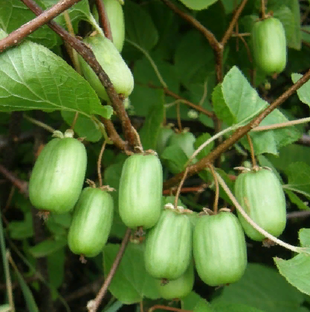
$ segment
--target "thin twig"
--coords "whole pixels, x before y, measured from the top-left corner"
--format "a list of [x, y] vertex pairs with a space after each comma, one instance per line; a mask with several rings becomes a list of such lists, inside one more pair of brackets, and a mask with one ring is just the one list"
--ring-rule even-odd
[[98, 158], [97, 165], [98, 177], [99, 183], [99, 187], [102, 187], [102, 176], [101, 172], [102, 156], [107, 142], [105, 140], [104, 143], [102, 145]]
[[[40, 16], [37, 17], [23, 25], [19, 28], [11, 33], [6, 37], [0, 41], [0, 52], [2, 52], [6, 49], [21, 42], [23, 39], [42, 26], [47, 23], [67, 9], [82, 0], [62, 0], [57, 3], [49, 9], [45, 11], [41, 11]], [[21, 0], [28, 8], [27, 0]]]
[[149, 309], [148, 312], [152, 312], [158, 309], [170, 311], [179, 312], [194, 312], [190, 310], [185, 310], [178, 308], [172, 307], [161, 305], [155, 305]]
[[128, 228], [123, 239], [120, 247], [115, 259], [109, 272], [104, 282], [95, 299], [88, 302], [87, 307], [89, 312], [96, 312], [101, 302], [104, 297], [113, 278], [120, 263], [131, 235], [131, 230], [132, 229]]
[[[106, 73], [96, 59], [94, 54], [88, 46], [78, 39], [72, 36], [65, 30], [63, 28], [53, 21], [49, 21], [48, 26], [54, 31], [74, 49], [78, 52], [93, 70], [98, 77], [102, 84], [105, 88], [110, 100], [114, 110], [115, 110], [121, 122], [122, 127], [126, 138], [131, 146], [136, 146], [136, 139], [135, 135], [132, 130], [132, 126], [129, 118], [123, 104], [122, 100], [117, 93], [110, 79]], [[24, 2], [30, 10], [37, 15], [42, 14], [42, 9], [32, 0], [20, 0]]]
[[219, 185], [216, 173], [215, 172], [214, 167], [213, 165], [209, 165], [210, 170], [214, 180], [215, 186], [215, 195], [213, 207], [214, 214], [217, 214], [218, 209], [219, 193]]
[[261, 0], [261, 7], [262, 15], [262, 19], [265, 19], [266, 18], [265, 7], [265, 0]]
[[214, 52], [216, 64], [216, 71], [217, 81], [221, 83], [223, 76], [222, 70], [223, 56], [223, 47], [221, 43], [217, 40], [213, 33], [206, 28], [196, 19], [192, 16], [184, 12], [168, 0], [162, 0], [166, 5], [182, 18], [192, 25], [194, 27], [203, 34], [203, 35], [208, 41], [212, 48]]
[[25, 114], [22, 116], [27, 120], [36, 125], [42, 128], [51, 133], [54, 133], [55, 131], [56, 130], [52, 127], [40, 121], [29, 116]]
[[[246, 125], [237, 129], [235, 133], [233, 134], [221, 144], [215, 148], [212, 152], [202, 159], [195, 164], [189, 167], [188, 172], [188, 176], [191, 176], [203, 170], [229, 148], [250, 131], [258, 126], [263, 119], [284, 102], [298, 89], [307, 82], [310, 78], [310, 70], [308, 70], [301, 78], [280, 96], [257, 117], [255, 118]], [[175, 176], [164, 183], [164, 189], [169, 189], [176, 184], [182, 179], [184, 172], [181, 172]]]
[[15, 186], [19, 189], [21, 193], [28, 197], [28, 183], [19, 179], [12, 173], [8, 170], [2, 165], [0, 163], [0, 173], [5, 176], [7, 180], [8, 180]]
[[112, 41], [113, 41], [113, 38], [110, 24], [107, 13], [106, 12], [103, 1], [101, 0], [95, 0], [95, 3], [97, 10], [99, 18], [99, 23], [106, 37]]
[[288, 218], [286, 219], [301, 218], [305, 218], [310, 217], [310, 210], [304, 210], [302, 211], [297, 211], [289, 213], [287, 213], [286, 217]]
[[221, 41], [222, 46], [224, 47], [231, 36], [234, 28], [245, 6], [247, 2], [247, 0], [243, 0], [239, 7], [238, 8], [235, 12], [235, 13], [231, 21], [229, 26], [224, 35]]
[[205, 109], [199, 105], [197, 105], [183, 98], [177, 94], [166, 88], [164, 88], [164, 90], [165, 94], [170, 96], [176, 99], [181, 101], [183, 103], [191, 107], [200, 112], [213, 119], [215, 115], [214, 114], [214, 113], [209, 111]]
[[15, 312], [16, 311], [15, 309], [13, 293], [13, 290], [11, 276], [8, 264], [9, 261], [12, 265], [11, 261], [12, 261], [11, 255], [9, 250], [6, 250], [5, 259], [6, 257], [5, 269], [6, 269], [9, 271], [4, 273], [6, 273], [6, 278], [7, 294], [11, 312]]
[[255, 157], [255, 153], [252, 140], [248, 132], [247, 134], [246, 134], [250, 149], [250, 152], [252, 163], [253, 168], [256, 168], [257, 167], [257, 163]]
[[187, 175], [187, 167], [184, 172], [184, 174], [182, 180], [181, 180], [176, 192], [174, 202], [174, 208], [177, 209], [177, 208], [178, 204], [177, 206], [179, 196], [181, 191], [181, 189], [183, 185]]

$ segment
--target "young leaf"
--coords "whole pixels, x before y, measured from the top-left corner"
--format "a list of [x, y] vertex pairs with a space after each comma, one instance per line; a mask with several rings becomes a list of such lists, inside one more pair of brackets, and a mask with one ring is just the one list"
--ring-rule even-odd
[[[143, 252], [144, 254], [144, 245], [129, 244], [125, 252], [119, 267], [110, 285], [109, 289], [114, 296], [124, 304], [131, 304], [139, 302], [145, 297], [152, 299], [157, 299], [159, 296], [155, 283], [155, 279], [148, 274], [145, 269]], [[104, 261], [104, 270], [105, 276], [108, 274], [119, 249], [119, 245], [107, 244], [103, 251]]]
[[92, 115], [97, 114], [109, 119], [113, 111], [110, 106], [102, 106], [95, 92], [86, 81], [63, 60], [46, 48], [33, 42], [25, 42], [19, 46], [10, 49], [0, 54], [0, 63], [2, 64], [0, 70], [0, 111], [10, 111], [33, 110], [37, 109], [50, 111], [61, 110], [76, 112], [89, 117]]

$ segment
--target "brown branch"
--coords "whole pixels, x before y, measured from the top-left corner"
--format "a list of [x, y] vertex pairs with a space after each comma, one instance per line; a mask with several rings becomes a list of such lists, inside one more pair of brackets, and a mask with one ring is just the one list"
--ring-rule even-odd
[[224, 35], [221, 41], [222, 46], [224, 47], [231, 36], [234, 28], [244, 8], [246, 3], [247, 3], [247, 0], [243, 0], [243, 1], [235, 12], [235, 13], [231, 21], [229, 26]]
[[202, 107], [203, 106], [197, 105], [185, 99], [166, 88], [164, 88], [164, 90], [165, 94], [170, 96], [176, 99], [198, 111], [208, 116], [213, 119], [215, 117], [214, 113], [207, 110]]
[[109, 137], [114, 144], [114, 145], [118, 147], [119, 149], [124, 151], [128, 149], [127, 142], [123, 141], [122, 139], [117, 132], [112, 121], [103, 117], [100, 117], [100, 119], [104, 125]]
[[[19, 28], [11, 33], [6, 37], [0, 41], [0, 52], [2, 52], [6, 49], [21, 42], [25, 38], [37, 29], [45, 24], [73, 5], [82, 0], [62, 0], [57, 3], [52, 7], [44, 12], [36, 18], [23, 25]], [[27, 1], [21, 0], [24, 4], [28, 6]]]
[[178, 308], [172, 307], [161, 305], [155, 305], [149, 309], [148, 312], [152, 312], [158, 309], [170, 311], [179, 312], [194, 312], [190, 310], [185, 310]]
[[95, 299], [89, 302], [87, 307], [89, 312], [96, 312], [101, 302], [104, 297], [113, 278], [120, 263], [131, 235], [131, 230], [132, 229], [128, 228], [123, 239], [120, 247], [112, 266], [104, 282]]
[[8, 170], [2, 165], [0, 163], [0, 173], [15, 186], [20, 190], [20, 192], [26, 196], [28, 196], [28, 183], [19, 179], [12, 173]]
[[[259, 125], [262, 120], [275, 109], [286, 100], [298, 89], [310, 79], [310, 70], [308, 70], [303, 76], [261, 113], [261, 114], [246, 125], [237, 129], [235, 133], [233, 134], [209, 154], [205, 157], [192, 166], [188, 167], [188, 177], [189, 177], [205, 169], [208, 165], [213, 163], [218, 157], [235, 143], [250, 131], [254, 128]], [[184, 172], [181, 172], [175, 176], [164, 183], [164, 189], [168, 189], [175, 185], [182, 179]]]
[[[96, 59], [92, 51], [89, 47], [79, 40], [71, 35], [54, 21], [49, 21], [48, 26], [54, 31], [74, 49], [80, 54], [93, 70], [95, 72], [102, 84], [104, 86], [109, 97], [112, 105], [118, 116], [121, 121], [122, 128], [124, 132], [126, 140], [129, 142], [132, 147], [136, 146], [137, 144], [135, 133], [133, 132], [131, 123], [123, 104], [123, 102], [115, 90], [113, 85], [110, 79], [106, 73]], [[32, 0], [21, 0], [31, 11], [38, 15], [42, 14], [42, 9]]]
[[95, 2], [99, 18], [99, 23], [106, 37], [112, 41], [113, 41], [112, 33], [110, 23], [105, 9], [104, 4], [102, 0], [95, 0]]
[[223, 48], [222, 44], [218, 41], [212, 32], [211, 32], [192, 16], [184, 12], [168, 0], [162, 0], [165, 4], [177, 14], [189, 23], [204, 35], [204, 36], [208, 41], [212, 48], [214, 52], [216, 64], [216, 70], [217, 82], [221, 82], [223, 78], [222, 68], [223, 62]]

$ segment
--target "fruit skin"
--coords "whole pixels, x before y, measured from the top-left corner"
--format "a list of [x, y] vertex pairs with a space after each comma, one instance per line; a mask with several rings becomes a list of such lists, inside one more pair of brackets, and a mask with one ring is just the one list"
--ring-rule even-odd
[[187, 156], [189, 159], [195, 150], [194, 145], [196, 139], [194, 135], [190, 132], [183, 132], [181, 133], [175, 133], [171, 135], [168, 141], [168, 146], [178, 145], [184, 152]]
[[256, 64], [261, 70], [267, 74], [279, 73], [283, 71], [286, 65], [287, 59], [286, 37], [284, 28], [281, 22], [276, 18], [268, 18], [254, 24], [252, 31], [252, 38], [254, 57]]
[[167, 299], [169, 300], [179, 298], [183, 298], [185, 297], [192, 291], [194, 283], [194, 266], [192, 262], [191, 262], [184, 274], [183, 274], [178, 278], [174, 280], [170, 280], [167, 284], [163, 284], [161, 279], [156, 281], [156, 285], [160, 295], [163, 299]]
[[54, 138], [46, 145], [40, 154], [34, 166], [29, 183], [29, 197], [32, 205], [39, 209], [47, 210], [56, 213], [64, 213], [70, 211], [76, 203], [82, 190], [85, 177], [87, 162], [87, 156], [85, 147], [81, 142], [73, 138]]
[[216, 215], [207, 215], [200, 217], [195, 227], [193, 237], [193, 253], [197, 272], [201, 279], [207, 284], [211, 286], [215, 286], [223, 284], [233, 283], [239, 280], [244, 273], [247, 263], [247, 256], [245, 238], [242, 228], [236, 216], [229, 212], [221, 212]]
[[[125, 38], [125, 26], [123, 9], [121, 3], [117, 0], [103, 0], [104, 7], [109, 20], [112, 35], [112, 39], [113, 43], [119, 52], [123, 51], [122, 50]], [[99, 19], [98, 12], [96, 8], [97, 7], [94, 7], [93, 14], [97, 22]]]
[[179, 278], [186, 270], [190, 263], [192, 255], [192, 230], [190, 221], [187, 215], [178, 213], [170, 209], [165, 209], [162, 213], [158, 222], [148, 233], [146, 238], [144, 259], [147, 272], [155, 278], [173, 280]]
[[106, 191], [96, 188], [87, 187], [83, 190], [75, 208], [71, 225], [69, 230], [68, 239], [68, 244], [70, 249], [73, 253], [83, 255], [87, 257], [93, 257], [99, 254], [102, 250], [107, 241], [111, 228], [113, 220], [113, 200], [110, 194]]
[[148, 155], [136, 154], [127, 158], [123, 166], [119, 187], [119, 213], [121, 218], [125, 225], [131, 228], [136, 228], [141, 226], [146, 229], [153, 227], [159, 219], [162, 208], [161, 202], [162, 198], [163, 177], [162, 166], [157, 156], [153, 155]]
[[168, 143], [169, 139], [174, 133], [174, 132], [171, 128], [165, 127], [161, 127], [158, 134], [157, 138], [156, 147], [156, 151], [160, 157], [163, 152]]
[[[286, 205], [285, 196], [281, 184], [275, 174], [271, 170], [261, 168], [257, 171], [253, 171], [241, 173], [237, 178], [235, 184], [235, 195], [239, 203], [254, 222], [271, 234], [277, 237], [284, 231], [286, 224]], [[238, 217], [247, 236], [256, 241], [262, 241], [265, 237], [256, 230], [246, 221], [242, 215], [238, 211]]]
[[[90, 46], [96, 58], [112, 82], [117, 93], [127, 97], [131, 94], [134, 86], [134, 82], [132, 74], [130, 70], [115, 46], [111, 41], [98, 32], [94, 35], [86, 38], [82, 41]], [[106, 101], [109, 99], [105, 89], [97, 76], [89, 65], [84, 60], [80, 55], [79, 59], [83, 75], [97, 93], [99, 97]]]

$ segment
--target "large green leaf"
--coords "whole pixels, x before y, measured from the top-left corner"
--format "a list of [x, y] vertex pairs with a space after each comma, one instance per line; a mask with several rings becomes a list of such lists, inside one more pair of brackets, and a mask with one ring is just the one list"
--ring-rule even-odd
[[67, 239], [64, 237], [57, 240], [49, 239], [45, 240], [30, 248], [29, 247], [29, 252], [36, 258], [44, 257], [53, 253], [64, 247], [67, 243]]
[[[146, 272], [144, 262], [144, 245], [139, 245], [130, 243], [126, 249], [123, 257], [110, 285], [109, 289], [114, 296], [124, 304], [131, 304], [139, 302], [145, 297], [152, 299], [157, 299], [159, 296], [156, 286], [155, 279]], [[119, 249], [120, 245], [108, 244], [104, 249], [103, 253], [104, 259], [104, 270], [105, 276], [108, 274]]]
[[211, 5], [217, 1], [218, 0], [180, 0], [184, 5], [193, 10], [202, 10], [207, 8]]
[[214, 311], [211, 306], [208, 302], [193, 291], [190, 294], [181, 300], [182, 308], [184, 310], [188, 310], [206, 312], [214, 312]]
[[[224, 121], [227, 125], [231, 126], [236, 124], [241, 125], [246, 124], [256, 116], [264, 109], [268, 107], [268, 103], [261, 99], [256, 91], [249, 83], [242, 73], [237, 67], [233, 67], [226, 75], [222, 83], [216, 87], [213, 93], [213, 101], [214, 109], [218, 117]], [[251, 132], [255, 153], [256, 154], [268, 153], [277, 154], [279, 148], [295, 141], [299, 138], [300, 134], [294, 127], [258, 132]], [[268, 125], [286, 122], [287, 118], [278, 110], [276, 109], [263, 120], [260, 125]], [[247, 140], [242, 140], [242, 143], [247, 147], [248, 145]]]
[[127, 0], [124, 8], [125, 20], [126, 38], [132, 41], [140, 46], [145, 49], [148, 50], [152, 49], [156, 44], [158, 40], [158, 33], [156, 28], [153, 22], [151, 17], [147, 11], [143, 9], [143, 7], [129, 0]]
[[290, 312], [299, 311], [301, 305], [304, 299], [302, 294], [296, 289], [288, 283], [286, 281], [281, 275], [271, 268], [258, 264], [250, 264], [249, 263], [244, 275], [239, 282], [230, 285], [224, 288], [218, 296], [210, 303], [215, 304], [223, 303], [227, 304], [232, 303], [237, 303], [247, 305], [251, 307], [259, 309], [265, 312]]
[[[299, 254], [292, 258], [293, 259], [286, 260], [279, 258], [275, 257], [274, 260], [278, 268], [280, 273], [285, 277], [287, 281], [297, 288], [299, 290], [309, 296], [310, 294], [310, 258], [309, 254]], [[306, 247], [310, 247], [310, 229], [301, 229], [299, 232], [299, 237], [301, 246]]]
[[46, 48], [33, 42], [26, 42], [19, 46], [8, 50], [0, 54], [0, 111], [8, 111], [33, 110], [37, 109], [50, 111], [59, 110], [63, 110], [73, 112], [79, 112], [80, 114], [90, 118], [96, 114], [100, 115], [106, 118], [110, 118], [112, 111], [111, 106], [102, 106], [95, 92], [90, 86], [87, 81], [69, 66], [66, 62]]
[[[301, 102], [302, 102], [310, 106], [310, 81], [307, 81], [306, 83], [297, 90], [297, 94]], [[301, 74], [293, 73], [292, 76], [292, 80], [295, 84], [302, 76]]]

